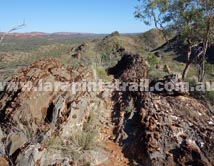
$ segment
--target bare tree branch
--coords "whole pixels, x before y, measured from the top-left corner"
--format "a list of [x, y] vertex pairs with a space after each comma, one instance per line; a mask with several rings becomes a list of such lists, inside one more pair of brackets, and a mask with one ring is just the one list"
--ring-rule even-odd
[[0, 39], [0, 44], [1, 44], [6, 36], [8, 36], [11, 32], [16, 31], [22, 28], [26, 25], [25, 23], [25, 19], [22, 24], [15, 27], [9, 30], [8, 32], [4, 33]]

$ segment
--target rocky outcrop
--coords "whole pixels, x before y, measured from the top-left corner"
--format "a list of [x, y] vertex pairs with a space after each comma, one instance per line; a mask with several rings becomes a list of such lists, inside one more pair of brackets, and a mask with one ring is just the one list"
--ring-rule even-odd
[[[62, 65], [54, 59], [42, 59], [23, 69], [16, 75], [4, 86], [4, 90], [0, 94], [0, 165], [16, 165], [20, 166], [25, 165], [33, 166], [60, 165], [110, 165], [114, 166], [137, 165], [173, 165], [194, 165], [199, 166], [214, 165], [214, 116], [212, 112], [204, 103], [189, 96], [185, 88], [180, 91], [175, 90], [169, 91], [142, 91], [128, 83], [134, 83], [139, 84], [143, 80], [148, 79], [148, 71], [146, 63], [140, 55], [126, 53], [121, 59], [116, 66], [108, 69], [108, 73], [115, 76], [113, 83], [119, 80], [121, 84], [124, 82], [134, 87], [127, 89], [121, 89], [113, 91], [111, 89], [103, 91], [94, 91], [86, 88], [82, 84], [95, 80], [95, 75], [92, 70], [81, 65], [76, 68], [69, 67]], [[149, 84], [144, 84], [146, 89], [153, 88], [156, 83], [160, 82], [164, 85], [170, 82], [177, 84], [183, 83], [177, 75], [172, 74]], [[77, 85], [74, 83], [81, 83]]]
[[174, 96], [183, 95], [187, 95], [189, 94], [188, 90], [188, 86], [180, 77], [179, 79], [179, 75], [174, 73], [175, 74], [171, 74], [164, 77], [162, 79], [152, 80], [149, 85], [150, 92], [157, 93], [155, 94], [168, 95]]
[[[214, 165], [214, 115], [202, 101], [199, 101], [189, 96], [185, 89], [183, 92], [174, 91], [173, 93], [164, 92], [156, 93], [148, 91], [134, 91], [116, 92], [112, 98], [115, 102], [115, 106], [113, 114], [113, 120], [116, 125], [114, 132], [117, 137], [115, 140], [123, 147], [123, 151], [126, 157], [130, 159], [130, 163], [137, 165], [153, 166], [160, 165], [169, 165], [173, 166], [178, 165], [190, 165], [199, 166]], [[141, 56], [128, 54], [124, 56], [118, 63], [116, 66], [108, 70], [109, 74], [113, 74], [118, 79], [122, 82], [132, 81], [136, 81], [147, 78], [147, 68]], [[161, 81], [166, 83], [172, 80], [175, 84], [182, 81], [170, 75], [160, 80], [153, 82], [152, 87], [156, 83]]]
[[[99, 146], [99, 129], [98, 127], [100, 114], [101, 110], [110, 110], [110, 105], [104, 103], [103, 99], [98, 97], [100, 92], [80, 90], [71, 87], [74, 82], [81, 83], [94, 80], [95, 76], [91, 70], [83, 66], [76, 68], [72, 68], [62, 65], [54, 59], [42, 59], [25, 68], [24, 68], [5, 85], [4, 90], [0, 95], [0, 165], [7, 165], [8, 162], [12, 165], [27, 165], [31, 166], [38, 165], [83, 165], [89, 163], [97, 165], [107, 160], [110, 153]], [[105, 99], [105, 103], [112, 103], [109, 101], [108, 94]]]
[[[213, 137], [214, 131], [214, 116], [210, 113], [209, 109], [200, 102], [199, 101], [188, 96], [165, 96], [165, 97], [152, 94], [148, 94], [145, 101], [143, 106], [140, 111], [141, 118], [140, 127], [142, 132], [140, 137], [137, 142], [141, 144], [141, 148], [145, 148], [146, 153], [139, 155], [138, 156], [140, 160], [144, 159], [144, 162], [150, 163], [152, 165], [162, 164], [169, 165], [183, 164], [198, 165], [213, 165], [214, 163], [213, 157], [214, 149], [214, 141]], [[146, 154], [148, 156], [145, 158]]]
[[80, 60], [83, 54], [86, 53], [89, 47], [87, 43], [84, 43], [80, 45], [75, 48], [74, 47], [71, 49], [72, 55], [71, 54], [72, 58], [76, 58], [76, 59]]
[[144, 60], [139, 56], [141, 55], [134, 55], [127, 53], [125, 53], [122, 57], [120, 61], [113, 67], [108, 69], [107, 71], [109, 75], [115, 75], [113, 76], [117, 79], [119, 79], [122, 81], [136, 82], [140, 82], [140, 79], [144, 79], [148, 77], [148, 72], [146, 64]]

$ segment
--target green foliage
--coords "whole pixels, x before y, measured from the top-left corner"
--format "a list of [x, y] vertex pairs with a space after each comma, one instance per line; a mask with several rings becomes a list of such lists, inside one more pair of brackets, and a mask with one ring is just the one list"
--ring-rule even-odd
[[[180, 33], [180, 35], [187, 39], [187, 38], [191, 38], [191, 40], [198, 40], [201, 36], [203, 39], [203, 33], [204, 33], [203, 29], [206, 30], [206, 22], [208, 15], [212, 15], [213, 17], [214, 11], [209, 9], [213, 7], [214, 7], [214, 4], [212, 0], [205, 1], [197, 0], [177, 0], [173, 1], [163, 0], [139, 0], [143, 3], [136, 7], [135, 17], [143, 20], [145, 24], [149, 25], [153, 22], [154, 22], [156, 27], [160, 30], [165, 32], [176, 31]], [[208, 7], [207, 4], [211, 6]]]
[[141, 34], [136, 35], [136, 43], [137, 41], [139, 45], [140, 43], [144, 49], [144, 50], [149, 51], [153, 50], [153, 49], [158, 47], [165, 43], [166, 41], [163, 36], [163, 35], [159, 30], [155, 29], [151, 29], [151, 30], [145, 32]]
[[[190, 91], [190, 95], [195, 98], [198, 99], [202, 100], [206, 100], [208, 102], [212, 105], [214, 105], [214, 91]], [[189, 80], [189, 86], [192, 87], [196, 87], [197, 85], [197, 81], [192, 79], [193, 80]]]
[[97, 51], [108, 56], [108, 57], [112, 54], [116, 54], [116, 51], [120, 48], [122, 47], [121, 41], [119, 39], [119, 34], [116, 32], [115, 32], [110, 35], [105, 37], [98, 43], [96, 47], [96, 51]]
[[98, 131], [96, 127], [98, 122], [97, 121], [96, 113], [90, 113], [89, 117], [87, 122], [84, 123], [82, 130], [79, 127], [79, 130], [73, 130], [70, 137], [67, 141], [68, 142], [63, 141], [61, 137], [60, 136], [56, 136], [48, 139], [46, 143], [48, 151], [49, 150], [56, 150], [63, 151], [61, 152], [67, 155], [65, 156], [69, 156], [73, 159], [77, 161], [79, 159], [80, 159], [82, 154], [87, 153], [86, 151], [91, 150], [92, 150], [98, 145], [97, 141], [97, 137]]
[[96, 138], [95, 140], [96, 132], [92, 131], [88, 131], [86, 132], [87, 131], [83, 132], [82, 133], [77, 135], [77, 137], [80, 147], [82, 147], [83, 150], [90, 150], [94, 148], [96, 144]]
[[[195, 91], [190, 91], [190, 96], [191, 96], [197, 99], [204, 100], [205, 92], [201, 91], [197, 91], [193, 90]], [[197, 81], [193, 79], [189, 79], [191, 80], [188, 80], [189, 84], [190, 87], [194, 87], [194, 89], [197, 85]]]
[[214, 76], [214, 65], [212, 64], [206, 63], [205, 67], [205, 71], [206, 73]]
[[101, 62], [102, 64], [109, 63], [111, 59], [110, 60], [110, 56], [106, 54], [102, 54], [101, 57]]
[[[169, 32], [175, 32], [179, 34], [178, 36], [184, 41], [186, 41], [188, 46], [186, 52], [190, 52], [191, 47], [196, 43], [203, 41], [204, 45], [202, 58], [203, 57], [202, 61], [204, 62], [206, 54], [208, 43], [213, 40], [214, 30], [214, 0], [208, 0], [204, 1], [200, 0], [173, 0], [175, 1], [167, 0], [138, 0], [143, 4], [136, 7], [135, 17], [143, 20], [145, 24], [150, 25], [153, 21], [156, 27], [156, 28], [160, 30], [166, 38], [169, 36]], [[204, 81], [204, 63], [202, 63], [200, 65], [200, 69], [201, 71], [199, 76], [198, 74], [198, 81]], [[187, 55], [186, 59], [187, 63], [189, 61], [189, 57]]]
[[96, 72], [98, 79], [101, 79], [105, 81], [110, 81], [110, 77], [108, 76], [106, 71], [104, 67], [100, 66], [98, 67], [96, 67]]
[[148, 55], [146, 59], [151, 67], [155, 67], [154, 66], [160, 63], [160, 59], [154, 55], [153, 54], [149, 54], [151, 55]]
[[149, 78], [150, 82], [154, 80], [160, 79], [161, 78], [165, 76], [167, 74], [165, 72], [158, 70], [155, 68], [151, 69], [150, 68], [149, 74]]
[[206, 94], [206, 98], [213, 106], [214, 104], [214, 91], [208, 91]]
[[96, 129], [97, 122], [96, 119], [95, 113], [90, 113], [90, 115], [87, 122], [84, 124], [83, 129], [81, 132], [77, 132], [72, 135], [71, 140], [74, 144], [74, 146], [76, 146], [83, 151], [86, 150], [92, 150], [97, 144], [96, 138], [98, 133]]
[[124, 110], [125, 113], [130, 113], [132, 111], [133, 107], [134, 106], [128, 105], [130, 106], [127, 106]]
[[47, 142], [47, 147], [53, 147], [51, 146], [61, 145], [63, 143], [60, 137], [56, 137], [49, 139]]

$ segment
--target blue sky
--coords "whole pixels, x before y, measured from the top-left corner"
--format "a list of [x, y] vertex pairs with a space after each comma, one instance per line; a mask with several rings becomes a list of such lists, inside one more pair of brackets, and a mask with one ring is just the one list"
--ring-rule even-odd
[[15, 26], [21, 24], [25, 19], [26, 26], [17, 32], [30, 32], [34, 31], [45, 32], [79, 32], [102, 33], [110, 33], [116, 30], [122, 33], [133, 32], [144, 32], [152, 27], [145, 26], [143, 22], [134, 18], [134, 8], [139, 2], [136, 0], [0, 0], [0, 31], [6, 31]]

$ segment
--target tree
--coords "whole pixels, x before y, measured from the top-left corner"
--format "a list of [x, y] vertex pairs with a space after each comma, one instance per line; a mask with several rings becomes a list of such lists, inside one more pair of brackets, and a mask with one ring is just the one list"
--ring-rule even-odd
[[214, 21], [214, 0], [138, 0], [142, 3], [136, 7], [135, 17], [143, 20], [145, 24], [150, 25], [153, 21], [156, 27], [156, 28], [160, 30], [164, 35], [167, 39], [168, 34], [172, 32], [177, 34], [185, 43], [187, 45], [186, 54], [186, 65], [181, 78], [185, 79], [190, 65], [191, 63], [190, 58], [192, 47], [200, 42], [203, 42], [203, 46], [202, 63], [200, 64], [198, 78], [199, 81], [203, 81], [205, 73], [204, 72], [204, 68], [206, 53], [213, 29], [212, 28]]
[[205, 59], [208, 46], [210, 41], [213, 40], [214, 24], [214, 1], [212, 0], [199, 0], [202, 9], [203, 19], [201, 27], [200, 25], [202, 31], [203, 45], [202, 62], [200, 68], [199, 67], [199, 72], [198, 77], [199, 81], [204, 81], [205, 71]]

